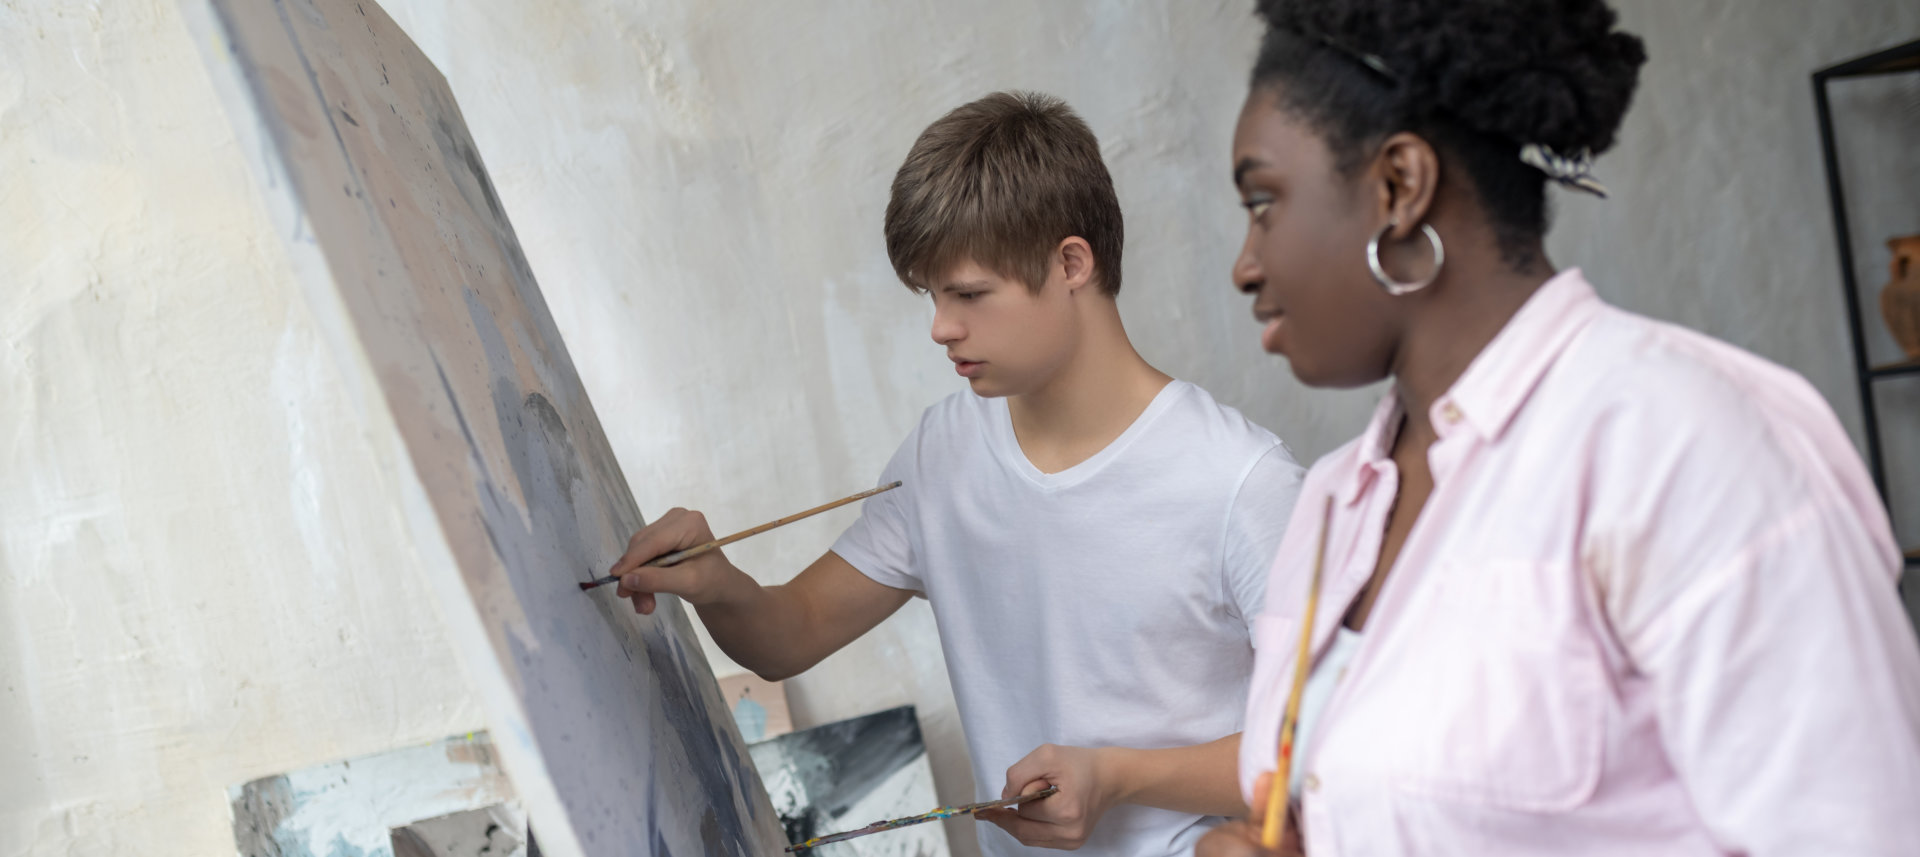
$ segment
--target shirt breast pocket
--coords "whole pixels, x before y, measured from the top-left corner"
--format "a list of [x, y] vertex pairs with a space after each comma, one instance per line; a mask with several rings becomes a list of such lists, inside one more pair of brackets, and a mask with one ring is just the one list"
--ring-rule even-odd
[[1554, 811], [1574, 808], [1593, 794], [1602, 768], [1609, 692], [1606, 667], [1585, 606], [1587, 596], [1576, 569], [1562, 562], [1498, 561], [1448, 562], [1411, 594], [1400, 628], [1382, 628], [1392, 652], [1379, 652], [1373, 662], [1391, 673], [1392, 697], [1407, 704], [1392, 720], [1401, 725], [1387, 742], [1396, 748], [1398, 780], [1406, 790], [1428, 797], [1526, 811]]

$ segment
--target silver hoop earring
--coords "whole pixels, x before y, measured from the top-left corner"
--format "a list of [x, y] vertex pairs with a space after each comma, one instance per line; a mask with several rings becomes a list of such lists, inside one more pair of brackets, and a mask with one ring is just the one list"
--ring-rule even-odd
[[1366, 252], [1369, 269], [1376, 282], [1391, 295], [1402, 296], [1419, 291], [1431, 285], [1439, 274], [1444, 263], [1444, 248], [1440, 237], [1430, 224], [1422, 223], [1420, 229], [1433, 247], [1433, 270], [1425, 279], [1409, 282], [1394, 281], [1384, 270], [1379, 257], [1379, 241], [1398, 224], [1391, 221], [1367, 243]]

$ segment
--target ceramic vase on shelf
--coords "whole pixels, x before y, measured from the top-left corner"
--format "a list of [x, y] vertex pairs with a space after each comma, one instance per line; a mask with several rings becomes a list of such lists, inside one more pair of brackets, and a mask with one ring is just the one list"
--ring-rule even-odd
[[1893, 337], [1910, 360], [1920, 360], [1920, 234], [1892, 239], [1887, 243], [1892, 252], [1891, 279], [1881, 292], [1880, 301], [1882, 314]]

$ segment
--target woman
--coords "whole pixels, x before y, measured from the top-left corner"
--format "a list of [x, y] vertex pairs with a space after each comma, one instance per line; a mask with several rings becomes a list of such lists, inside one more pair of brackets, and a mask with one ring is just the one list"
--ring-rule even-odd
[[1252, 221], [1234, 276], [1265, 326], [1261, 341], [1310, 386], [1351, 387], [1390, 377], [1392, 387], [1363, 434], [1313, 466], [1271, 575], [1241, 756], [1243, 787], [1257, 818], [1214, 830], [1200, 855], [1262, 854], [1256, 781], [1270, 781], [1317, 566], [1321, 576], [1292, 775], [1288, 851], [1349, 855], [1920, 855], [1920, 653], [1895, 591], [1901, 561], [1873, 486], [1829, 407], [1801, 377], [1720, 342], [1607, 306], [1574, 268], [1557, 272], [1544, 251], [1546, 181], [1600, 193], [1585, 158], [1612, 145], [1645, 53], [1600, 0], [1299, 0], [1262, 4], [1267, 32], [1235, 137], [1234, 175]]

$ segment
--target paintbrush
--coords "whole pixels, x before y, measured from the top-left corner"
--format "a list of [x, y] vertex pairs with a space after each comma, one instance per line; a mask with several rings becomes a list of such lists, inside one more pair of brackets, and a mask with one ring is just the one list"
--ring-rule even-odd
[[1041, 799], [1057, 793], [1058, 787], [1049, 786], [1044, 789], [1028, 794], [1000, 800], [939, 808], [925, 813], [875, 823], [859, 829], [817, 837], [787, 847], [786, 852], [799, 852], [823, 845], [872, 834], [961, 815], [970, 815], [983, 810], [1003, 807]]
[[1319, 597], [1325, 552], [1333, 507], [1333, 498], [1328, 496], [1303, 621], [1294, 675], [1282, 722], [1276, 771], [1268, 790], [1268, 798], [1262, 833], [1262, 846], [1268, 849], [1277, 849], [1285, 833], [1286, 813], [1285, 809], [1289, 794], [1294, 735], [1302, 696], [1310, 664], [1310, 646]]
[[[716, 540], [661, 556], [644, 563], [639, 567], [662, 567], [669, 566], [744, 539], [865, 498], [899, 487], [902, 481], [895, 482], [865, 491], [757, 526]], [[619, 581], [620, 575], [610, 575], [592, 581], [579, 583], [579, 588], [584, 591]]]

